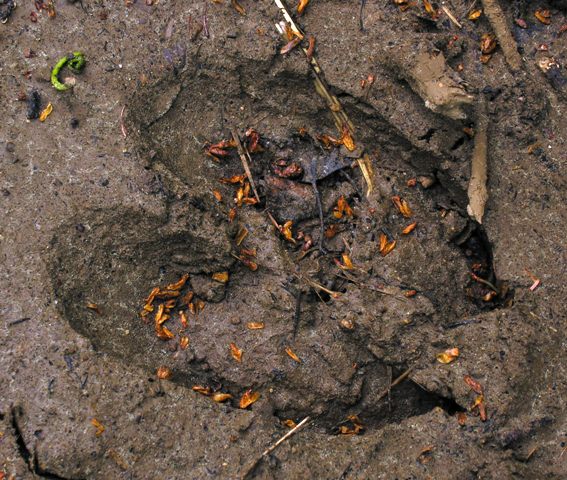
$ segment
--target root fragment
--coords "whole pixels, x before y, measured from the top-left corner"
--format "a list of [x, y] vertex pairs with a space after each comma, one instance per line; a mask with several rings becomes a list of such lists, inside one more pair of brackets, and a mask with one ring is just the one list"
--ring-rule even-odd
[[502, 48], [506, 61], [512, 70], [520, 70], [522, 62], [521, 58], [517, 50], [517, 45], [509, 29], [503, 12], [497, 0], [482, 0], [485, 15], [486, 15], [498, 39], [498, 41]]
[[482, 223], [486, 203], [488, 199], [487, 182], [488, 141], [487, 137], [488, 123], [486, 99], [481, 97], [478, 105], [477, 116], [477, 129], [474, 142], [474, 147], [471, 165], [471, 173], [468, 190], [469, 203], [467, 209], [470, 216], [475, 219], [478, 223]]

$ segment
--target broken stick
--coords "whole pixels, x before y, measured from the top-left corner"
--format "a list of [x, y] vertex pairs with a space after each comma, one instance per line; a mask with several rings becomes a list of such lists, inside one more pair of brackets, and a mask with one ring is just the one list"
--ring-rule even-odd
[[252, 175], [248, 162], [247, 157], [250, 158], [248, 151], [244, 148], [241, 142], [238, 134], [236, 130], [232, 127], [231, 133], [236, 144], [241, 161], [249, 182], [257, 201], [260, 202], [260, 199]]
[[477, 110], [477, 122], [474, 140], [474, 146], [471, 164], [471, 174], [469, 182], [468, 193], [469, 203], [467, 207], [468, 214], [475, 219], [478, 223], [482, 223], [486, 203], [488, 199], [487, 182], [488, 142], [487, 134], [488, 128], [487, 103], [485, 96], [481, 95]]
[[242, 476], [242, 480], [245, 480], [251, 477], [251, 476], [255, 471], [260, 462], [272, 452], [280, 445], [285, 441], [298, 432], [309, 422], [310, 422], [311, 418], [309, 416], [304, 419], [278, 440], [272, 445], [266, 449], [258, 459], [256, 459]]
[[506, 61], [512, 70], [520, 70], [522, 63], [521, 58], [517, 50], [517, 45], [509, 29], [503, 12], [497, 0], [482, 0], [482, 4], [484, 8], [484, 12], [488, 19], [495, 33], [499, 43], [502, 48]]

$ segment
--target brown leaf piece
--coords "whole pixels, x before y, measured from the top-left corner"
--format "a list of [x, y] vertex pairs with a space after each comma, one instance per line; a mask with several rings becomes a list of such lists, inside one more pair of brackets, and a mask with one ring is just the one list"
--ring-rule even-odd
[[459, 349], [455, 347], [455, 348], [448, 349], [443, 352], [436, 355], [436, 357], [439, 363], [446, 364], [452, 363], [454, 361], [458, 358], [460, 354]]
[[237, 362], [241, 362], [242, 360], [242, 356], [243, 352], [241, 349], [237, 347], [235, 343], [230, 343], [229, 348], [230, 346], [230, 351], [232, 356]]
[[260, 393], [258, 392], [253, 392], [251, 388], [244, 393], [240, 399], [239, 404], [239, 408], [244, 409], [245, 409], [257, 401], [260, 397]]
[[298, 363], [302, 363], [301, 359], [294, 353], [290, 347], [286, 347], [285, 350], [286, 354], [296, 362]]
[[162, 366], [157, 369], [156, 375], [157, 374], [158, 379], [167, 379], [171, 378], [173, 373], [171, 369], [165, 366]]

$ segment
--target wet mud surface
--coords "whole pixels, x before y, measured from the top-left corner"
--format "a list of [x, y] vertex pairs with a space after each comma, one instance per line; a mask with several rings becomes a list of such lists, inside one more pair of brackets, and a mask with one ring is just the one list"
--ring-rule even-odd
[[[0, 470], [6, 478], [331, 478], [563, 478], [567, 463], [565, 320], [565, 63], [567, 56], [565, 6], [560, 2], [500, 2], [523, 63], [519, 70], [511, 70], [500, 47], [482, 64], [481, 37], [492, 29], [486, 17], [468, 21], [470, 2], [444, 2], [463, 24], [459, 29], [443, 14], [435, 19], [419, 4], [405, 10], [389, 1], [352, 2], [312, 0], [297, 23], [316, 40], [315, 55], [323, 77], [352, 123], [355, 149], [329, 144], [321, 135], [341, 137], [327, 103], [315, 92], [313, 71], [299, 48], [281, 56], [285, 41], [273, 26], [283, 18], [273, 1], [241, 1], [247, 15], [240, 15], [228, 1], [54, 2], [56, 16], [20, 1], [0, 30], [2, 46], [0, 90], [5, 109], [0, 136], [2, 269], [0, 407]], [[467, 192], [481, 98], [485, 102], [488, 128], [488, 201], [482, 225], [468, 217]], [[63, 54], [83, 50], [88, 63], [71, 90], [58, 92], [50, 84], [51, 68]], [[237, 149], [230, 146], [214, 159], [211, 145], [231, 138], [234, 130], [251, 151], [248, 163], [259, 201], [247, 178]], [[311, 423], [259, 462], [262, 452], [308, 415]], [[165, 289], [187, 275], [176, 294], [145, 302], [154, 287]], [[29, 117], [30, 98], [36, 113], [39, 94], [42, 111], [51, 101], [54, 112], [43, 122]], [[437, 360], [438, 354], [457, 346], [459, 357], [446, 365]], [[372, 168], [370, 191], [359, 159], [366, 154]], [[156, 312], [170, 301], [163, 324], [171, 336], [159, 328]], [[244, 410], [240, 400], [250, 390], [260, 396]], [[549, 26], [534, 14], [549, 8]], [[253, 148], [250, 129], [260, 134], [259, 148]], [[287, 241], [283, 225], [292, 226]]]

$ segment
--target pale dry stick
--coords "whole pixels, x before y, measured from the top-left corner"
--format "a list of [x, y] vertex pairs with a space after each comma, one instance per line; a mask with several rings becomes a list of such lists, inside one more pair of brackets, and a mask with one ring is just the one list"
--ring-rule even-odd
[[[302, 46], [301, 49], [308, 59], [310, 65], [314, 72], [315, 78], [315, 86], [317, 93], [325, 99], [335, 119], [335, 123], [338, 123], [339, 132], [342, 128], [345, 123], [353, 135], [354, 131], [354, 126], [336, 97], [329, 92], [329, 89], [322, 77], [322, 70], [313, 54], [309, 59], [308, 49]], [[288, 23], [294, 33], [300, 38], [304, 38], [304, 34], [295, 23], [292, 18], [287, 9], [281, 0], [274, 0], [275, 4], [280, 10], [286, 23]], [[281, 35], [283, 35], [284, 31], [279, 24], [275, 25]]]
[[126, 128], [124, 124], [124, 113], [126, 106], [127, 105], [124, 105], [121, 110], [120, 117], [120, 125], [123, 136], [125, 139], [127, 136], [127, 132]]
[[476, 131], [474, 139], [474, 146], [471, 164], [471, 174], [469, 182], [468, 193], [469, 203], [467, 207], [467, 213], [481, 225], [488, 196], [487, 184], [488, 158], [488, 127], [487, 104], [485, 97], [481, 95], [477, 108], [477, 122]]
[[302, 428], [310, 422], [311, 418], [308, 416], [278, 440], [272, 445], [266, 449], [258, 459], [256, 459], [242, 476], [241, 479], [246, 480], [253, 473], [260, 462], [272, 452], [280, 445], [292, 436], [299, 432]]
[[255, 196], [258, 202], [260, 202], [260, 200], [252, 175], [248, 162], [246, 154], [248, 153], [246, 149], [243, 146], [238, 135], [237, 131], [232, 127], [231, 133], [236, 144], [242, 164]]
[[486, 15], [495, 33], [499, 43], [502, 48], [506, 61], [512, 70], [518, 70], [521, 68], [522, 62], [521, 58], [517, 50], [517, 45], [509, 29], [503, 12], [497, 0], [482, 0], [485, 15]]
[[399, 384], [400, 383], [407, 378], [413, 369], [413, 367], [410, 367], [393, 381], [388, 386], [385, 390], [380, 393], [376, 399], [377, 400], [379, 400], [383, 398], [388, 395], [392, 388]]
[[441, 8], [447, 16], [458, 28], [462, 28], [462, 25], [457, 19], [446, 6], [441, 6]]

